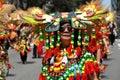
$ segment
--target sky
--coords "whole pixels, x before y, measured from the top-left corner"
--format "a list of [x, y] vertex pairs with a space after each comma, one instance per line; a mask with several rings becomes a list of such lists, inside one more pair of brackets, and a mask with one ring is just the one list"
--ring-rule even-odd
[[108, 7], [111, 3], [111, 0], [103, 0], [103, 3], [102, 3], [104, 7]]

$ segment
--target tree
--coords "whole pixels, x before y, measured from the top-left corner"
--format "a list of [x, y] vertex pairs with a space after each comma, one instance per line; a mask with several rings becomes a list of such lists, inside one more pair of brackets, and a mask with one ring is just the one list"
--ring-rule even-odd
[[13, 4], [14, 4], [17, 9], [21, 9], [26, 10], [30, 7], [37, 6], [42, 8], [42, 6], [46, 4], [48, 0], [8, 0], [8, 3]]
[[46, 9], [49, 9], [48, 12], [64, 12], [67, 11], [65, 12], [75, 11], [75, 9], [81, 5], [86, 4], [86, 2], [90, 2], [92, 0], [85, 0], [87, 1], [83, 0], [49, 0], [47, 4], [49, 4], [44, 6], [48, 8]]
[[48, 12], [56, 12], [60, 11], [58, 12], [69, 11], [73, 11], [78, 7], [81, 5], [86, 4], [84, 3], [89, 2], [92, 0], [9, 0], [9, 3], [14, 4], [15, 4], [16, 8], [19, 8], [25, 10], [29, 8], [30, 7], [37, 6], [44, 9]]

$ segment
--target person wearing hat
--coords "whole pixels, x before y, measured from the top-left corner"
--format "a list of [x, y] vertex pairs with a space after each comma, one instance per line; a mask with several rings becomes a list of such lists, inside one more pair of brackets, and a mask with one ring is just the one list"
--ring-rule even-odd
[[[48, 25], [50, 26], [46, 27], [46, 32], [49, 32], [47, 33], [46, 34], [46, 50], [44, 58], [43, 56], [42, 65], [43, 63], [42, 71], [40, 75], [38, 80], [54, 79], [61, 80], [67, 79], [74, 80], [81, 80], [79, 79], [86, 80], [98, 80], [97, 75], [98, 71], [97, 70], [99, 66], [96, 66], [96, 69], [95, 66], [97, 63], [94, 57], [92, 57], [92, 55], [87, 48], [89, 42], [89, 38], [88, 31], [86, 27], [87, 26], [86, 24], [76, 20], [76, 21], [73, 22], [71, 18], [66, 17], [64, 16], [68, 16], [72, 13], [68, 13], [67, 15], [63, 13], [64, 14], [63, 16], [61, 12], [60, 16], [61, 15], [60, 19], [59, 19], [57, 24], [56, 20], [53, 24], [54, 25]], [[77, 24], [81, 25], [79, 26], [76, 29]]]
[[27, 62], [27, 56], [28, 52], [32, 51], [31, 50], [30, 47], [30, 43], [29, 39], [27, 39], [26, 35], [24, 35], [20, 36], [20, 39], [18, 40], [18, 44], [16, 45], [15, 49], [20, 52], [20, 58], [23, 64], [26, 64]]

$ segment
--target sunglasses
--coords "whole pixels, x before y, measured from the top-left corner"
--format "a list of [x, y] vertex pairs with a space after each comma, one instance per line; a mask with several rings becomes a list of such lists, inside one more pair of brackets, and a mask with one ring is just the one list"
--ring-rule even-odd
[[67, 28], [67, 29], [70, 33], [72, 31], [72, 27], [70, 26], [61, 26], [60, 28], [60, 32], [64, 32], [66, 28]]

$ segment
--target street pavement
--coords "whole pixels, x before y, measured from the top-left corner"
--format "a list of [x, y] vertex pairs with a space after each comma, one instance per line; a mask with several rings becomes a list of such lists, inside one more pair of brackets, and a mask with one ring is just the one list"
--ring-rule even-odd
[[8, 52], [10, 59], [10, 63], [14, 68], [10, 70], [8, 75], [6, 79], [7, 80], [38, 80], [38, 77], [40, 73], [42, 64], [41, 63], [41, 58], [38, 58], [32, 59], [32, 50], [29, 54], [28, 52], [28, 56], [27, 63], [26, 64], [22, 64], [21, 62], [19, 53], [13, 49], [9, 49], [9, 54]]
[[107, 67], [107, 69], [101, 74], [102, 80], [120, 80], [120, 39], [116, 39], [116, 41], [113, 46], [110, 46], [110, 49], [112, 53], [112, 55], [108, 57], [108, 60], [104, 60], [104, 62], [103, 62]]
[[[9, 49], [10, 64], [11, 63], [13, 65], [14, 69], [12, 69], [9, 71], [9, 75], [7, 76], [6, 80], [38, 80], [39, 73], [41, 72], [41, 66], [42, 66], [41, 62], [42, 58], [40, 58], [32, 59], [32, 51], [29, 53], [28, 54], [27, 64], [22, 64], [21, 62], [19, 53], [17, 52], [13, 49]], [[104, 63], [107, 67], [107, 69], [101, 74], [102, 80], [120, 80], [120, 39], [117, 39], [114, 45], [115, 46], [110, 46], [110, 49], [112, 53], [112, 55], [108, 57], [108, 59], [103, 61], [103, 65]]]

